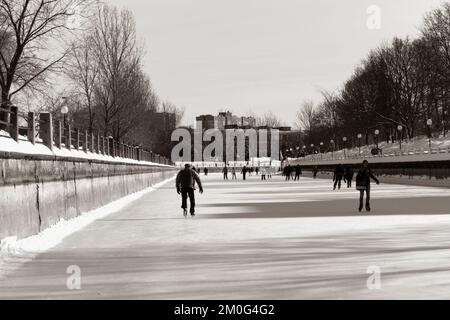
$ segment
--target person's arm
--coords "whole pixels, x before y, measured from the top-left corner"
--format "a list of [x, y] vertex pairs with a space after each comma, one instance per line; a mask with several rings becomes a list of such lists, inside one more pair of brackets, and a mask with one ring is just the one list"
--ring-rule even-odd
[[176, 180], [176, 188], [178, 193], [180, 193], [181, 188], [180, 187], [180, 181], [181, 173], [180, 171], [177, 175]]
[[370, 171], [369, 175], [371, 179], [372, 179], [378, 184], [380, 184], [379, 180], [375, 177], [371, 171]]
[[203, 193], [203, 189], [201, 181], [199, 176], [195, 173], [193, 175], [194, 179], [197, 183], [198, 184], [200, 193]]

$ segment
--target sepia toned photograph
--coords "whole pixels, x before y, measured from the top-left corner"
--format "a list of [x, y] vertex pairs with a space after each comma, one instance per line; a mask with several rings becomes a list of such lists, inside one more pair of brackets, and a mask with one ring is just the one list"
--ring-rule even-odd
[[379, 300], [450, 300], [450, 1], [439, 0], [0, 0], [0, 300], [124, 300], [169, 301], [171, 305], [155, 304], [169, 319], [284, 318], [282, 301]]

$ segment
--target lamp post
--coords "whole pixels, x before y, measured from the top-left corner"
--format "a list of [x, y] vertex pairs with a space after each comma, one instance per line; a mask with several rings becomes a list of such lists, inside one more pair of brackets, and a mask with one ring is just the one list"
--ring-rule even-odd
[[399, 140], [400, 151], [400, 155], [402, 155], [402, 147], [403, 131], [403, 126], [401, 125], [400, 124], [397, 128], [398, 131], [400, 135]]
[[431, 148], [431, 128], [433, 123], [432, 119], [428, 119], [427, 121], [428, 131], [429, 145], [429, 149], [431, 153], [432, 146]]
[[320, 149], [319, 149], [321, 157], [321, 161], [323, 158], [323, 149], [324, 143], [322, 142], [320, 142]]
[[362, 134], [360, 133], [357, 135], [358, 139], [359, 155], [360, 157], [361, 155], [361, 144]]
[[376, 142], [377, 152], [379, 148], [379, 136], [380, 132], [377, 128], [377, 130], [375, 130], [375, 136]]
[[63, 105], [61, 109], [61, 114], [63, 114], [64, 127], [68, 126], [67, 125], [67, 115], [69, 111], [69, 109], [67, 105], [67, 97], [62, 97], [63, 103]]
[[344, 149], [344, 158], [346, 158], [346, 143], [348, 139], [346, 138], [348, 137], [343, 137], [342, 141], [343, 139]]

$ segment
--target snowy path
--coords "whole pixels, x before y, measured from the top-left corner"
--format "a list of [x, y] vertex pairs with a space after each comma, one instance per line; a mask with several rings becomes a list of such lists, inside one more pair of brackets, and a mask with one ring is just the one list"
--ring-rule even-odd
[[[369, 215], [356, 213], [358, 194], [353, 190], [331, 191], [331, 183], [326, 180], [303, 179], [300, 183], [286, 183], [279, 177], [262, 184], [255, 176], [246, 182], [222, 182], [216, 174], [205, 179], [205, 194], [198, 197], [198, 215], [194, 220], [182, 218], [179, 207], [179, 200], [172, 183], [144, 196], [118, 212], [95, 222], [65, 239], [60, 245], [42, 254], [0, 282], [0, 298], [32, 298], [79, 299], [84, 298], [217, 299], [386, 298], [450, 298], [450, 189], [444, 189], [391, 185], [374, 186], [372, 197], [373, 212]], [[81, 268], [81, 290], [71, 291], [67, 289], [67, 268], [74, 264]], [[368, 290], [366, 283], [369, 276], [366, 272], [369, 266], [381, 267], [381, 290]]]

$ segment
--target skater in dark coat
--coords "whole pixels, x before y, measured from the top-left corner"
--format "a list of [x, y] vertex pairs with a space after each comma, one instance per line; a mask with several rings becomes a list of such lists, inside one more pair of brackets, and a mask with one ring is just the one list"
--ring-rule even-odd
[[333, 179], [334, 183], [334, 189], [335, 191], [338, 186], [339, 191], [341, 188], [341, 183], [345, 173], [344, 170], [343, 166], [340, 163], [336, 168], [335, 170]]
[[318, 171], [318, 167], [316, 166], [314, 166], [313, 171], [313, 178], [316, 179], [317, 177]]
[[203, 189], [201, 181], [197, 173], [192, 169], [190, 164], [186, 164], [184, 169], [179, 172], [176, 178], [176, 185], [177, 193], [182, 195], [182, 205], [183, 213], [186, 218], [187, 214], [187, 199], [189, 196], [190, 202], [190, 212], [191, 216], [195, 216], [195, 201], [194, 186], [196, 182], [199, 186], [199, 190], [202, 195]]
[[209, 171], [208, 168], [204, 168], [204, 175], [207, 176]]
[[228, 180], [228, 168], [229, 167], [225, 166], [222, 171], [223, 173], [224, 180]]
[[241, 171], [242, 175], [243, 175], [243, 179], [244, 181], [246, 180], [246, 176], [249, 170], [249, 168], [248, 168], [245, 166], [244, 166]]
[[347, 184], [347, 188], [351, 188], [352, 187], [352, 183], [354, 176], [354, 172], [352, 167], [351, 166], [347, 166], [345, 170], [345, 175], [344, 180], [345, 180]]
[[356, 187], [360, 192], [359, 212], [361, 212], [363, 208], [364, 196], [364, 191], [366, 194], [366, 211], [371, 212], [370, 201], [370, 190], [371, 180], [374, 180], [377, 184], [381, 183], [379, 181], [373, 174], [369, 167], [369, 164], [367, 160], [365, 160], [362, 165], [362, 166], [357, 175], [356, 180]]
[[232, 180], [237, 180], [236, 169], [233, 167], [231, 171], [232, 173]]
[[302, 170], [300, 165], [296, 165], [295, 170], [295, 176], [294, 181], [299, 181], [300, 179], [301, 174], [302, 176]]

